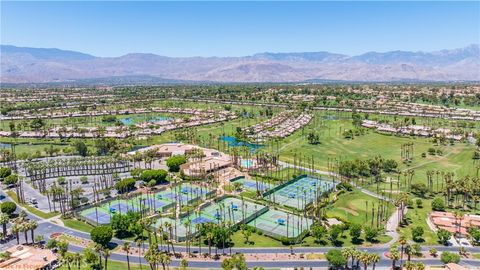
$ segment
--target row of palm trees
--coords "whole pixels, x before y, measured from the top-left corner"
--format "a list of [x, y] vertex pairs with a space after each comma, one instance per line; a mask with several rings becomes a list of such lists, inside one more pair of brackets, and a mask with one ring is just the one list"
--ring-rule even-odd
[[375, 270], [376, 262], [377, 264], [380, 260], [380, 256], [378, 254], [374, 253], [370, 253], [365, 251], [361, 251], [359, 250], [355, 247], [351, 246], [352, 247], [346, 247], [342, 248], [341, 253], [343, 257], [344, 257], [346, 262], [345, 265], [345, 269], [349, 269], [349, 262], [351, 262], [351, 269], [355, 269], [353, 268], [359, 269], [360, 264], [363, 264], [364, 270], [367, 270], [369, 265], [372, 264], [372, 269]]
[[22, 233], [24, 234], [25, 244], [29, 244], [29, 235], [30, 233], [31, 244], [35, 244], [36, 240], [34, 232], [38, 227], [38, 223], [36, 220], [32, 220], [28, 219], [25, 211], [21, 211], [17, 217], [12, 218], [8, 214], [4, 213], [0, 213], [0, 223], [2, 226], [2, 237], [4, 241], [8, 237], [8, 233], [7, 226], [10, 222], [11, 226], [10, 229], [11, 233], [15, 235], [16, 237], [17, 244], [20, 244], [20, 234]]

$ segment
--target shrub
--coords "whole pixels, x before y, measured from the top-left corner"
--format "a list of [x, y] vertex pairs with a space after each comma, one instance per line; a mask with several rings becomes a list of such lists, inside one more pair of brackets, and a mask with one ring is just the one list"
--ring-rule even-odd
[[448, 244], [448, 241], [451, 237], [451, 233], [448, 231], [444, 229], [439, 229], [437, 232], [437, 236], [441, 244], [446, 245]]
[[185, 164], [187, 160], [185, 156], [183, 155], [176, 155], [172, 156], [166, 160], [166, 164], [169, 168], [169, 171], [172, 172], [178, 172], [180, 169], [180, 165]]
[[365, 239], [370, 242], [374, 242], [375, 241], [377, 236], [378, 236], [378, 230], [376, 228], [370, 227], [366, 227], [364, 228], [365, 234]]
[[11, 168], [7, 167], [1, 167], [0, 170], [0, 180], [5, 178], [12, 174]]
[[165, 182], [168, 173], [164, 170], [161, 169], [157, 170], [145, 170], [141, 173], [140, 178], [140, 179], [146, 183], [150, 182], [151, 180], [155, 180], [157, 184], [160, 183]]
[[444, 264], [453, 263], [458, 263], [460, 260], [460, 255], [455, 253], [447, 252], [449, 251], [443, 251], [441, 255], [441, 260]]
[[16, 185], [18, 181], [18, 175], [14, 174], [12, 174], [4, 178], [3, 183], [8, 186], [9, 185]]
[[428, 187], [425, 184], [421, 183], [416, 183], [411, 185], [411, 192], [416, 195], [423, 198], [428, 191]]
[[421, 199], [417, 199], [416, 202], [417, 208], [423, 208], [423, 201]]
[[109, 226], [100, 226], [92, 229], [90, 233], [91, 240], [98, 244], [104, 247], [106, 247], [111, 240], [113, 236], [113, 231], [111, 227]]
[[8, 202], [8, 201], [1, 204], [0, 207], [1, 212], [6, 214], [10, 216], [14, 213], [17, 207], [15, 203], [13, 202]]
[[422, 239], [424, 232], [424, 231], [423, 227], [419, 226], [412, 228], [412, 239], [416, 242], [420, 242]]
[[433, 199], [431, 205], [433, 210], [438, 211], [444, 211], [446, 207], [445, 204], [444, 200], [442, 198], [436, 197], [438, 198]]
[[350, 183], [346, 182], [341, 182], [343, 183], [339, 183], [336, 187], [337, 187], [337, 189], [341, 190], [341, 189], [349, 191], [352, 191], [353, 190], [353, 186]]
[[352, 242], [354, 243], [358, 243], [361, 235], [362, 230], [362, 226], [359, 224], [352, 224], [350, 228], [350, 235], [352, 238]]
[[346, 264], [346, 260], [339, 249], [331, 249], [327, 252], [326, 257], [326, 258], [329, 264], [332, 268], [339, 268], [345, 265]]

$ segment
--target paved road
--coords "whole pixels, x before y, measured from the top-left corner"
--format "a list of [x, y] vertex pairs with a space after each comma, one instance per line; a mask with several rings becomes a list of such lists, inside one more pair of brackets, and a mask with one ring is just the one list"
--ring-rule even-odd
[[[43, 235], [47, 240], [52, 233], [63, 233], [86, 239], [90, 239], [89, 234], [61, 226], [54, 223], [49, 220], [42, 219], [27, 211], [29, 218], [33, 219], [38, 221], [39, 225], [36, 231], [36, 235]], [[257, 266], [268, 267], [277, 267], [281, 268], [290, 267], [326, 267], [328, 262], [322, 261], [306, 261], [276, 261], [248, 262], [249, 267]], [[232, 253], [238, 253], [259, 254], [266, 253], [289, 253], [292, 251], [287, 247], [276, 247], [274, 248], [232, 248]], [[378, 265], [379, 269], [384, 268], [388, 268], [392, 262], [383, 255], [389, 250], [389, 246], [376, 246], [374, 247], [359, 247], [359, 250], [382, 254], [382, 258]], [[338, 247], [297, 247], [293, 249], [295, 253], [320, 253], [329, 252], [327, 251]], [[190, 261], [189, 267], [206, 268], [220, 268], [220, 262], [216, 261]], [[462, 260], [462, 263], [467, 264], [480, 269], [480, 260]], [[434, 246], [439, 251], [458, 251], [458, 247]], [[116, 253], [112, 253], [111, 260], [126, 261], [126, 256]], [[422, 261], [427, 265], [437, 265], [441, 264], [439, 259], [426, 259]], [[480, 247], [467, 247], [468, 252], [480, 253]], [[80, 252], [83, 248], [76, 246], [70, 245], [71, 252]], [[186, 252], [185, 246], [176, 246], [175, 249], [178, 252]], [[113, 239], [112, 244], [120, 245], [126, 241], [117, 239]], [[10, 246], [16, 243], [15, 239], [6, 244], [2, 244], [2, 248]], [[432, 247], [428, 246], [422, 246], [422, 251], [427, 251]], [[179, 262], [178, 260], [172, 260], [172, 266], [177, 266]], [[194, 253], [199, 251], [199, 247], [192, 247], [191, 249]], [[1, 189], [0, 195], [6, 195]], [[8, 196], [4, 200], [11, 200]], [[135, 263], [136, 258], [130, 260]], [[204, 245], [203, 252], [207, 251]], [[20, 242], [23, 242], [22, 237], [20, 237]], [[226, 254], [230, 250], [225, 250]], [[142, 263], [146, 263], [142, 258]], [[220, 248], [219, 253], [222, 252]]]

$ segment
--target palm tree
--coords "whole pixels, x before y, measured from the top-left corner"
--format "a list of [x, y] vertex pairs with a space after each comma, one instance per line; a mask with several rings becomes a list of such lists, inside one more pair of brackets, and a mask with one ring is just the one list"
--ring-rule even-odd
[[165, 264], [167, 267], [168, 270], [169, 268], [169, 266], [171, 262], [171, 259], [169, 255], [165, 253], [161, 253], [160, 257], [160, 261], [163, 267], [164, 270], [165, 268]]
[[67, 253], [62, 257], [62, 261], [66, 264], [67, 264], [68, 269], [70, 270], [71, 268], [71, 264], [73, 263], [74, 259], [73, 254], [69, 253]]
[[17, 245], [21, 244], [19, 242], [19, 237], [20, 227], [18, 223], [13, 223], [11, 227], [11, 232], [15, 234], [16, 236]]
[[77, 266], [77, 269], [80, 270], [81, 263], [83, 259], [83, 257], [81, 253], [74, 253], [73, 256], [73, 260]]
[[33, 245], [35, 243], [34, 230], [37, 229], [38, 225], [37, 221], [33, 220], [30, 220], [28, 223], [28, 228], [29, 228], [31, 232], [31, 237]]
[[104, 247], [103, 250], [103, 255], [105, 259], [105, 270], [107, 270], [108, 264], [108, 259], [111, 254], [111, 251], [106, 247]]
[[130, 270], [129, 252], [130, 250], [130, 244], [129, 242], [125, 242], [122, 247], [122, 250], [126, 253], [127, 265], [128, 270]]
[[5, 213], [0, 213], [0, 223], [2, 226], [3, 234], [3, 239], [5, 239], [7, 235], [7, 225], [10, 219], [8, 215]]
[[362, 252], [359, 259], [361, 259], [359, 260], [363, 263], [364, 267], [364, 270], [367, 270], [369, 263], [370, 265], [371, 259], [371, 258], [370, 254], [366, 252]]
[[376, 262], [377, 264], [380, 260], [380, 256], [378, 254], [374, 253], [370, 254], [370, 260], [372, 263], [372, 270], [375, 270]]

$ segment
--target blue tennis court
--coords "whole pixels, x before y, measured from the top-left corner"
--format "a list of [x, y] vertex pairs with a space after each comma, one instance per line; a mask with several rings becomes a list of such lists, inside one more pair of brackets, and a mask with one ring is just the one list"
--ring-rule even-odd
[[97, 208], [97, 210], [94, 209], [96, 208], [91, 208], [82, 212], [81, 215], [86, 218], [92, 221], [97, 222], [97, 216], [98, 218], [98, 223], [101, 224], [109, 224], [111, 219], [111, 215], [101, 208]]
[[205, 223], [212, 222], [214, 221], [212, 220], [202, 216], [198, 216], [200, 217], [197, 217], [191, 220], [191, 223], [192, 225]]
[[329, 181], [306, 176], [301, 178], [294, 180], [289, 184], [269, 195], [268, 196], [269, 200], [273, 201], [276, 203], [292, 207], [299, 209], [304, 209], [306, 205], [311, 203], [324, 192], [328, 191], [334, 188], [336, 184], [332, 181]]
[[258, 186], [258, 190], [261, 192], [263, 192], [273, 187], [271, 186], [274, 186], [267, 183], [261, 181], [257, 181], [249, 179], [242, 177], [243, 178], [236, 179], [231, 182], [238, 182], [242, 184], [245, 189], [252, 191], [256, 191]]

